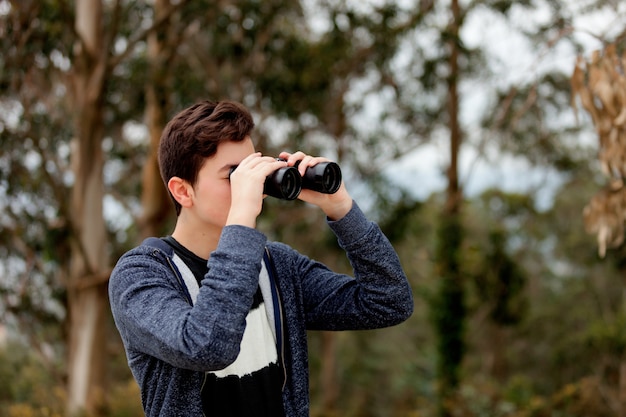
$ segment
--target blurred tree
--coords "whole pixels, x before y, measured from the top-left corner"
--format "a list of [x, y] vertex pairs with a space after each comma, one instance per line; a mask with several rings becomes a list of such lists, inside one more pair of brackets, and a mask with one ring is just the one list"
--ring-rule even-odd
[[[64, 3], [49, 2], [3, 3], [8, 7], [4, 22], [11, 44], [5, 57], [6, 69], [3, 80], [4, 104], [19, 122], [14, 126], [5, 124], [4, 137], [20, 132], [33, 146], [34, 163], [30, 163], [29, 171], [37, 173], [41, 178], [27, 181], [33, 192], [19, 183], [23, 178], [13, 178], [17, 170], [9, 170], [4, 177], [10, 193], [22, 195], [26, 202], [45, 209], [35, 224], [41, 226], [52, 225], [51, 232], [43, 236], [48, 245], [40, 248], [27, 241], [17, 247], [27, 253], [31, 251], [39, 264], [37, 272], [45, 275], [52, 271], [62, 285], [67, 310], [68, 413], [73, 414], [85, 409], [94, 415], [102, 407], [106, 393], [104, 373], [106, 354], [105, 333], [107, 318], [106, 284], [110, 268], [103, 206], [105, 193], [103, 144], [106, 137], [105, 117], [107, 108], [106, 95], [113, 71], [126, 54], [114, 54], [117, 23], [116, 14], [122, 10], [122, 4], [104, 6], [100, 0], [83, 0], [75, 3], [75, 11]], [[13, 206], [11, 211], [22, 225], [23, 208]], [[12, 229], [7, 238], [23, 242], [19, 229]], [[5, 160], [10, 164], [26, 163], [17, 153], [14, 158]], [[47, 186], [55, 192], [51, 195], [40, 194]], [[37, 196], [51, 199], [44, 203], [36, 203]], [[7, 149], [16, 142], [6, 140], [2, 146]], [[38, 131], [39, 125], [59, 130]], [[135, 42], [145, 36], [148, 31], [139, 33]], [[56, 263], [61, 266], [60, 270], [50, 269]], [[42, 253], [51, 255], [42, 259], [37, 256]], [[26, 270], [25, 280], [33, 276]], [[45, 91], [49, 92], [45, 97], [37, 94]]]
[[514, 248], [518, 246], [513, 240], [522, 238], [525, 233], [522, 229], [538, 215], [534, 206], [535, 202], [530, 196], [503, 192], [499, 190], [486, 190], [483, 194], [468, 202], [465, 218], [475, 220], [466, 223], [468, 236], [463, 255], [469, 292], [468, 308], [472, 313], [474, 322], [482, 335], [479, 340], [474, 340], [470, 337], [469, 344], [478, 343], [483, 372], [502, 384], [509, 376], [508, 355], [506, 350], [507, 330], [521, 323], [527, 315], [529, 300], [527, 289], [527, 274], [520, 260], [516, 258]]
[[[64, 3], [49, 2], [12, 4], [3, 1], [5, 22], [17, 23], [8, 27], [7, 47], [3, 102], [14, 110], [25, 137], [36, 145], [33, 149], [36, 164], [26, 167], [22, 178], [11, 165], [27, 164], [20, 151], [5, 155], [10, 168], [2, 171], [8, 193], [23, 193], [26, 199], [42, 198], [35, 207], [57, 207], [51, 221], [44, 212], [35, 225], [57, 224], [50, 245], [51, 260], [65, 266], [64, 270], [55, 269], [53, 264], [39, 264], [43, 274], [50, 268], [59, 279], [59, 290], [66, 302], [68, 341], [68, 408], [71, 413], [84, 408], [91, 413], [102, 410], [105, 394], [103, 372], [106, 355], [103, 328], [106, 304], [104, 291], [110, 267], [108, 259], [134, 244], [136, 235], [156, 234], [166, 214], [154, 162], [157, 136], [168, 111], [206, 97], [242, 100], [252, 108], [259, 122], [259, 148], [273, 153], [279, 143], [263, 123], [269, 114], [282, 115], [283, 120], [295, 119], [295, 148], [310, 131], [324, 132], [329, 141], [323, 146], [307, 144], [307, 152], [340, 147], [331, 144], [348, 132], [342, 112], [349, 85], [365, 72], [365, 64], [374, 60], [382, 66], [393, 56], [394, 37], [411, 28], [415, 21], [408, 13], [400, 19], [395, 5], [382, 5], [373, 16], [338, 5], [327, 8], [334, 22], [330, 31], [318, 37], [307, 32], [299, 2], [197, 2], [193, 4], [158, 2], [153, 7], [141, 2], [102, 3], [96, 0], [77, 2], [75, 11]], [[151, 140], [146, 163], [142, 140], [128, 138], [128, 132], [144, 107]], [[63, 134], [39, 134], [33, 127], [47, 127], [45, 123], [33, 123], [38, 115], [53, 116]], [[6, 240], [20, 239], [25, 210], [14, 206], [8, 212], [15, 215], [16, 228], [6, 230]], [[41, 195], [42, 182], [31, 181], [33, 172], [40, 173], [57, 190], [54, 196]], [[15, 142], [7, 140], [19, 130], [5, 121], [3, 148], [10, 149]], [[123, 221], [128, 214], [133, 220], [142, 205], [138, 233], [132, 221]], [[144, 166], [143, 187], [131, 174]], [[31, 38], [33, 33], [50, 43], [41, 48]], [[28, 45], [32, 55], [22, 56], [16, 45]], [[34, 91], [53, 91], [44, 102]], [[25, 252], [33, 250], [31, 241], [20, 242]], [[4, 246], [10, 257], [23, 255]], [[34, 105], [21, 112], [30, 97]], [[147, 85], [145, 96], [135, 87]], [[40, 65], [25, 65], [25, 57]], [[325, 398], [336, 398], [336, 393], [326, 392]], [[115, 218], [104, 218], [111, 209]], [[334, 354], [331, 344], [324, 351]], [[334, 371], [327, 367], [327, 380]], [[307, 90], [317, 94], [300, 95]], [[15, 311], [22, 315], [24, 305]], [[176, 20], [169, 20], [177, 9]], [[65, 247], [64, 256], [56, 255]], [[38, 261], [36, 250], [31, 259]], [[284, 216], [292, 222], [297, 217]]]
[[[548, 267], [571, 262], [564, 250], [559, 257], [548, 259], [542, 250], [566, 234], [565, 216], [547, 220], [529, 210], [522, 229], [512, 228], [510, 212], [482, 229], [472, 224], [485, 218], [464, 207], [463, 177], [457, 170], [461, 144], [487, 158], [490, 146], [540, 165], [573, 171], [587, 155], [569, 146], [556, 145], [564, 137], [577, 138], [576, 131], [559, 116], [569, 100], [567, 77], [557, 72], [538, 75], [527, 84], [501, 85], [501, 74], [489, 73], [484, 51], [466, 47], [462, 30], [470, 17], [489, 10], [513, 27], [518, 12], [542, 7], [550, 12], [549, 22], [524, 33], [548, 49], [571, 32], [563, 3], [538, 1], [474, 1], [451, 15], [449, 2], [418, 1], [413, 4], [394, 2], [207, 1], [118, 1], [87, 9], [79, 2], [0, 0], [0, 69], [0, 209], [0, 244], [4, 317], [34, 343], [45, 360], [48, 345], [58, 354], [66, 347], [61, 332], [76, 342], [67, 368], [51, 361], [41, 361], [60, 383], [69, 375], [73, 407], [87, 401], [80, 380], [93, 380], [111, 351], [120, 353], [117, 337], [108, 338], [99, 357], [87, 348], [102, 327], [81, 333], [72, 324], [92, 317], [92, 325], [106, 317], [101, 302], [85, 303], [96, 294], [102, 297], [110, 262], [143, 236], [166, 232], [172, 211], [155, 167], [155, 151], [161, 129], [170, 114], [196, 100], [229, 98], [242, 101], [254, 111], [258, 148], [269, 155], [284, 149], [299, 149], [339, 159], [355, 195], [381, 222], [398, 247], [419, 296], [440, 300], [449, 321], [440, 324], [454, 343], [435, 354], [432, 342], [434, 329], [425, 329], [425, 307], [418, 302], [415, 318], [397, 330], [355, 335], [312, 335], [313, 399], [320, 414], [384, 415], [432, 401], [433, 359], [451, 366], [438, 376], [462, 384], [461, 355], [481, 336], [459, 331], [475, 324], [465, 312], [494, 311], [499, 318], [517, 318], [519, 269], [528, 271], [528, 293], [544, 286], [536, 299], [544, 309], [530, 311], [517, 330], [531, 336], [508, 348], [517, 359], [508, 362], [508, 373], [520, 372], [549, 387], [587, 371], [581, 358], [593, 357], [561, 332], [574, 332], [586, 313], [578, 310], [557, 327], [559, 308], [586, 293], [578, 281], [567, 294], [544, 287], [565, 278]], [[272, 239], [280, 239], [340, 270], [349, 268], [331, 235], [320, 232], [325, 219], [305, 205], [268, 199], [259, 225]], [[449, 192], [418, 203], [390, 186], [388, 175], [394, 162], [424, 142], [453, 139], [449, 155]], [[463, 118], [467, 87], [473, 83], [489, 94], [480, 126], [468, 124]], [[462, 276], [490, 282], [463, 306], [467, 282], [428, 278]], [[594, 270], [581, 242], [575, 252], [581, 271]], [[600, 287], [602, 272], [612, 273], [609, 267], [593, 272], [598, 284], [590, 293], [609, 298], [610, 289]], [[380, 380], [394, 397], [394, 408], [387, 407]], [[603, 331], [587, 339], [607, 347]], [[521, 361], [526, 355], [526, 348], [541, 366]], [[510, 290], [512, 298], [498, 304], [498, 294]], [[550, 235], [552, 224], [562, 226], [561, 235]], [[85, 27], [82, 11], [97, 23]], [[545, 358], [552, 355], [565, 372]], [[376, 362], [384, 355], [388, 368]], [[348, 392], [350, 401], [336, 401]], [[318, 26], [309, 25], [314, 12]], [[551, 377], [538, 377], [548, 368]]]
[[75, 20], [76, 42], [71, 59], [73, 65], [68, 80], [69, 103], [68, 109], [73, 116], [72, 171], [74, 180], [69, 209], [72, 215], [69, 219], [72, 233], [70, 242], [70, 266], [67, 284], [68, 330], [69, 334], [68, 357], [68, 413], [73, 416], [85, 410], [92, 414], [101, 406], [106, 390], [103, 384], [104, 362], [96, 359], [104, 356], [105, 336], [103, 331], [106, 318], [106, 284], [109, 273], [109, 260], [106, 248], [106, 232], [103, 214], [103, 202], [104, 192], [103, 175], [104, 157], [102, 147], [104, 136], [104, 93], [108, 76], [110, 53], [103, 30], [103, 6], [101, 0], [78, 0], [75, 5]]
[[458, 0], [452, 0], [450, 4], [450, 13], [449, 24], [441, 41], [447, 48], [448, 57], [447, 92], [447, 113], [450, 145], [447, 178], [446, 200], [438, 222], [437, 247], [435, 254], [436, 271], [440, 278], [440, 287], [433, 308], [433, 318], [437, 336], [438, 364], [437, 368], [438, 384], [439, 416], [452, 416], [452, 410], [446, 405], [450, 398], [455, 394], [460, 382], [460, 372], [463, 358], [466, 349], [464, 332], [467, 312], [466, 306], [464, 282], [461, 262], [461, 252], [464, 236], [461, 215], [463, 195], [460, 187], [459, 174], [459, 157], [463, 135], [460, 120], [460, 109], [459, 86], [462, 70], [459, 66], [462, 45], [460, 35], [464, 14]]
[[[495, 21], [505, 21], [509, 29], [521, 35], [537, 48], [546, 50], [565, 45], [574, 49], [580, 48], [573, 34], [578, 29], [574, 26], [571, 5], [537, 0], [524, 2], [503, 1], [470, 3], [460, 8], [454, 1], [441, 3], [433, 15], [439, 17], [435, 39], [440, 52], [430, 52], [426, 61], [417, 67], [423, 68], [419, 82], [432, 96], [429, 103], [439, 103], [432, 112], [440, 116], [432, 120], [442, 124], [432, 132], [443, 131], [450, 139], [450, 155], [447, 164], [447, 197], [437, 235], [438, 246], [435, 256], [438, 268], [436, 274], [441, 277], [439, 295], [434, 298], [432, 314], [439, 344], [439, 378], [441, 413], [446, 414], [444, 403], [459, 385], [462, 361], [466, 343], [463, 331], [467, 317], [464, 303], [466, 287], [462, 277], [466, 275], [468, 266], [462, 254], [468, 217], [460, 217], [463, 196], [458, 165], [461, 144], [487, 160], [494, 150], [498, 158], [511, 154], [528, 162], [529, 166], [540, 166], [568, 174], [578, 168], [586, 156], [577, 143], [580, 128], [563, 116], [568, 109], [569, 87], [567, 75], [557, 69], [536, 71], [528, 82], [506, 84], [502, 82], [503, 74], [496, 78], [487, 64], [488, 48], [472, 49], [463, 44], [465, 23], [475, 16], [489, 16]], [[482, 106], [477, 106], [459, 91], [470, 91], [472, 82], [483, 85], [485, 78], [495, 81], [484, 92]], [[521, 16], [533, 9], [543, 7], [545, 19], [530, 29], [519, 24]], [[472, 117], [483, 120], [479, 126], [464, 117], [465, 106], [472, 107]], [[532, 72], [543, 61], [539, 56], [537, 62], [528, 62]], [[586, 6], [590, 9], [606, 7], [605, 1]], [[502, 252], [496, 255], [502, 261], [509, 257]], [[497, 232], [494, 237], [510, 240]], [[511, 267], [517, 263], [510, 259], [506, 263]], [[563, 135], [572, 140], [564, 145]], [[508, 274], [500, 270], [501, 278]], [[519, 277], [513, 280], [519, 284]]]
[[68, 109], [73, 119], [72, 170], [74, 180], [68, 216], [72, 233], [70, 241], [70, 266], [67, 284], [67, 304], [69, 316], [68, 377], [68, 413], [73, 415], [85, 410], [94, 416], [104, 406], [106, 392], [104, 372], [106, 353], [105, 334], [108, 306], [106, 295], [106, 285], [110, 272], [110, 265], [103, 206], [105, 193], [104, 174], [105, 158], [102, 145], [105, 137], [106, 94], [111, 74], [134, 46], [134, 42], [142, 40], [172, 13], [175, 7], [159, 8], [157, 17], [147, 31], [136, 31], [125, 51], [116, 56], [115, 45], [119, 23], [117, 17], [123, 6], [120, 2], [110, 6], [99, 0], [80, 0], [75, 3], [75, 43], [69, 58], [72, 65], [68, 73], [67, 85], [69, 102]]
[[158, 24], [158, 30], [153, 31], [148, 35], [147, 44], [147, 79], [145, 83], [145, 117], [149, 138], [149, 145], [145, 161], [142, 169], [141, 196], [141, 205], [142, 213], [139, 221], [140, 237], [159, 236], [163, 235], [164, 225], [168, 224], [167, 219], [172, 216], [173, 210], [169, 195], [161, 178], [158, 163], [157, 151], [162, 131], [168, 121], [167, 116], [171, 107], [172, 85], [173, 74], [168, 70], [180, 41], [182, 30], [178, 30], [175, 24], [168, 18], [171, 13], [169, 0], [155, 0], [153, 8], [154, 19]]

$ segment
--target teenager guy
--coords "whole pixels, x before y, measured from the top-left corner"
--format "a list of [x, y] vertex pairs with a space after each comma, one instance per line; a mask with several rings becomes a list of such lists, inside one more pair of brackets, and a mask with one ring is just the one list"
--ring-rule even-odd
[[176, 207], [177, 220], [171, 235], [160, 238], [150, 238], [120, 258], [110, 278], [109, 293], [113, 316], [125, 347], [130, 368], [140, 388], [143, 407], [147, 416], [175, 417], [214, 416], [305, 417], [309, 415], [307, 348], [306, 331], [372, 329], [395, 325], [407, 319], [413, 312], [412, 293], [396, 253], [377, 225], [366, 218], [343, 184], [335, 194], [324, 194], [303, 188], [298, 198], [318, 207], [326, 214], [328, 224], [353, 266], [352, 276], [339, 274], [282, 243], [269, 241], [255, 226], [263, 204], [265, 178], [279, 168], [296, 165], [300, 173], [327, 159], [296, 153], [281, 152], [278, 159], [256, 153], [251, 136], [254, 125], [250, 112], [240, 103], [203, 101], [183, 110], [168, 123], [162, 135], [159, 151], [161, 175]]

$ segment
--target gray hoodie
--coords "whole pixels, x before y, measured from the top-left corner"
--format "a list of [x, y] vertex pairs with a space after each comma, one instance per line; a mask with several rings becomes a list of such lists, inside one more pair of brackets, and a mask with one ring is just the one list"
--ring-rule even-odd
[[224, 227], [218, 246], [208, 260], [209, 270], [201, 284], [195, 304], [192, 304], [180, 271], [173, 262], [173, 250], [150, 239], [123, 255], [112, 272], [109, 285], [109, 294], [113, 316], [126, 350], [129, 366], [139, 385], [145, 414], [149, 416], [203, 416], [200, 394], [205, 372], [223, 369], [237, 358], [246, 318], [259, 283], [259, 275], [264, 257], [271, 264], [270, 271], [280, 299], [275, 312], [277, 331], [286, 378], [283, 390], [284, 413], [289, 417], [304, 417], [309, 416], [307, 330], [347, 330], [372, 329], [395, 325], [407, 319], [413, 312], [412, 292], [394, 249], [375, 223], [368, 221], [356, 204], [342, 220], [328, 222], [349, 259], [354, 270], [354, 277], [333, 272], [324, 265], [308, 258], [283, 243], [269, 242], [261, 232], [248, 227], [233, 225]]

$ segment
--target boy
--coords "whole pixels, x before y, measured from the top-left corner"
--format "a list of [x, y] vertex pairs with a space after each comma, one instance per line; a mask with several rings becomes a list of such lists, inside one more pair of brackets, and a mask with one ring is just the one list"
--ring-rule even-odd
[[301, 152], [279, 154], [283, 161], [256, 153], [250, 136], [254, 123], [248, 110], [239, 103], [205, 101], [183, 110], [168, 123], [161, 138], [159, 157], [161, 174], [176, 208], [177, 222], [170, 237], [148, 239], [121, 257], [110, 278], [109, 291], [112, 312], [126, 350], [129, 365], [140, 387], [143, 406], [146, 416], [233, 416], [304, 417], [309, 415], [307, 346], [306, 330], [373, 329], [397, 324], [407, 319], [414, 309], [411, 290], [394, 249], [375, 224], [366, 219], [343, 185], [335, 194], [325, 194], [303, 189], [298, 198], [319, 207], [326, 215], [330, 226], [354, 267], [354, 278], [332, 272], [327, 267], [300, 254], [285, 244], [267, 241], [265, 236], [254, 228], [262, 207], [265, 178], [279, 168], [298, 164], [299, 173], [327, 159], [305, 155]]

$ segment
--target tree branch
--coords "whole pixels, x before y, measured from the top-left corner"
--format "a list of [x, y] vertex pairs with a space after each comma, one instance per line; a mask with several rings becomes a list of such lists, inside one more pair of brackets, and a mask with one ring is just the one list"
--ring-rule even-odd
[[148, 35], [157, 30], [170, 19], [173, 14], [189, 2], [189, 0], [179, 0], [179, 2], [173, 5], [167, 10], [164, 11], [163, 15], [155, 19], [151, 27], [139, 32], [129, 40], [127, 47], [121, 54], [113, 56], [109, 63], [109, 69], [114, 68], [130, 54], [138, 43], [147, 39]]

